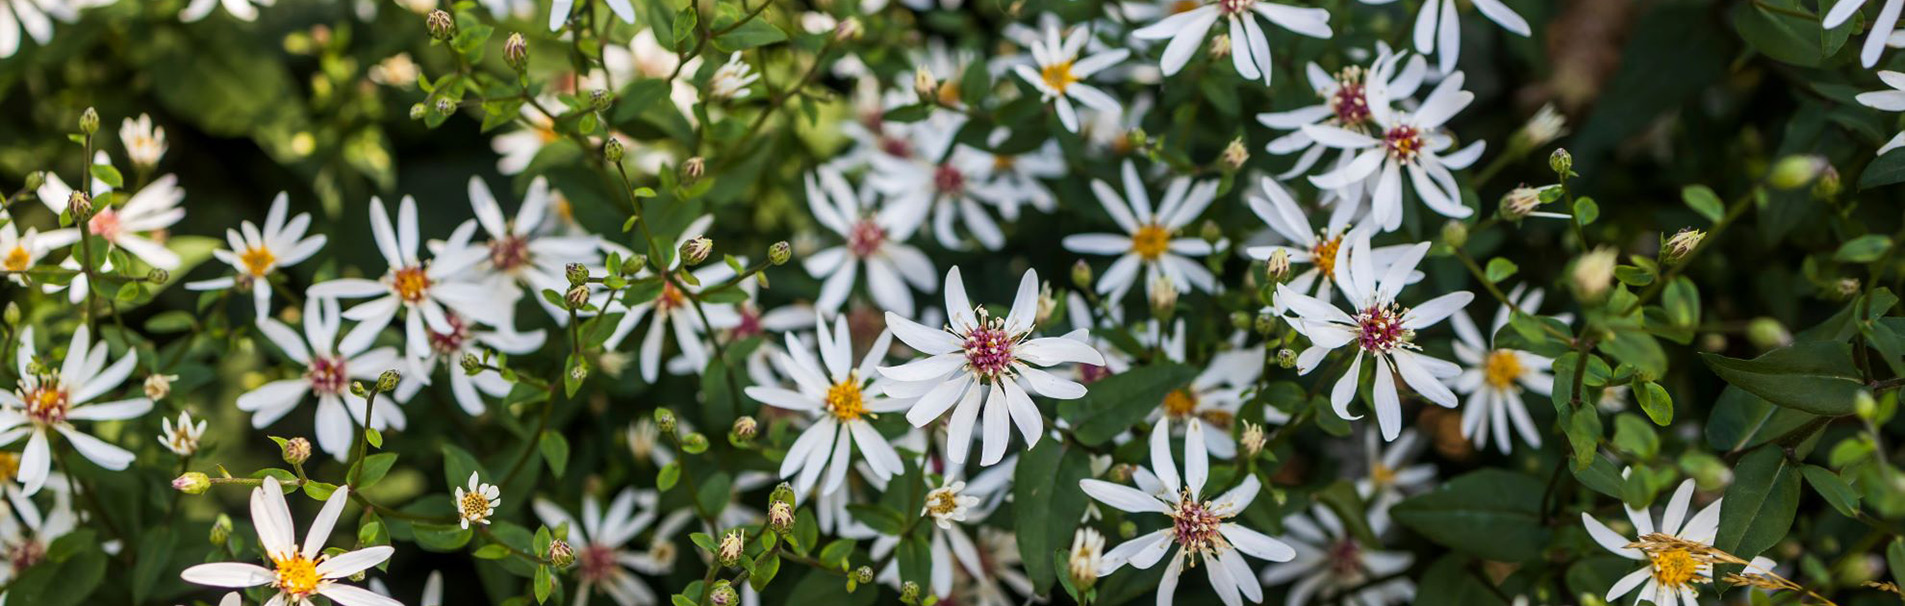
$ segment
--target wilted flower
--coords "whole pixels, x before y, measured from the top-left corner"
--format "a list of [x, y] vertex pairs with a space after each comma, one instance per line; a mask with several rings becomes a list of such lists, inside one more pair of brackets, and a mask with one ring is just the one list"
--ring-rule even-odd
[[1604, 296], [1611, 285], [1614, 275], [1614, 268], [1618, 261], [1618, 252], [1611, 247], [1601, 246], [1583, 255], [1577, 259], [1571, 272], [1571, 281], [1576, 295], [1585, 301], [1598, 301]]
[[1074, 586], [1081, 592], [1091, 587], [1095, 582], [1103, 555], [1104, 537], [1095, 530], [1088, 527], [1080, 527], [1076, 531], [1068, 560], [1068, 573]]
[[511, 68], [521, 71], [527, 68], [527, 47], [526, 40], [520, 32], [509, 34], [504, 46], [504, 55], [505, 61]]
[[1566, 117], [1558, 111], [1551, 102], [1543, 106], [1522, 127], [1517, 134], [1521, 139], [1520, 143], [1530, 148], [1540, 147], [1568, 133]]
[[452, 15], [442, 10], [433, 10], [426, 17], [426, 26], [429, 33], [432, 37], [440, 41], [447, 41], [456, 35], [456, 25]]

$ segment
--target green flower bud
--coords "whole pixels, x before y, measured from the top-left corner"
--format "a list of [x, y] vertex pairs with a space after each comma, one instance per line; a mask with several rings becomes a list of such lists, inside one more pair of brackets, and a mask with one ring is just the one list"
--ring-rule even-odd
[[282, 448], [282, 457], [285, 462], [292, 465], [301, 465], [308, 460], [312, 453], [312, 445], [308, 440], [302, 437], [295, 437], [286, 441]]
[[739, 603], [739, 596], [729, 582], [725, 580], [717, 580], [714, 585], [709, 595], [709, 604], [712, 606], [734, 606]]
[[78, 123], [80, 130], [87, 135], [91, 135], [97, 132], [100, 124], [100, 118], [95, 108], [91, 107], [87, 107], [82, 113]]
[[460, 362], [462, 370], [469, 376], [474, 376], [479, 374], [484, 370], [481, 359], [476, 355], [472, 353], [465, 353], [461, 358]]
[[514, 32], [507, 38], [504, 47], [504, 56], [506, 64], [519, 72], [525, 71], [527, 64], [527, 49], [526, 40], [520, 32]]
[[610, 108], [615, 100], [613, 94], [604, 89], [595, 89], [590, 92], [590, 97], [591, 107], [596, 111], [604, 111]]
[[625, 150], [623, 144], [616, 138], [610, 136], [604, 145], [603, 152], [605, 160], [610, 163], [619, 163], [623, 158]]
[[390, 392], [396, 389], [401, 378], [401, 373], [393, 369], [383, 371], [379, 376], [376, 385], [377, 392]]
[[421, 120], [427, 117], [429, 109], [424, 103], [416, 103], [411, 106], [409, 110], [409, 117], [413, 120]]
[[775, 266], [785, 265], [791, 258], [792, 252], [790, 243], [782, 239], [769, 246], [768, 256], [770, 263]]
[[233, 520], [227, 515], [220, 512], [210, 530], [208, 538], [211, 544], [215, 546], [223, 546], [229, 539], [233, 530]]
[[1830, 166], [1822, 156], [1807, 154], [1796, 154], [1784, 157], [1776, 162], [1768, 176], [1768, 182], [1772, 187], [1783, 190], [1792, 190], [1809, 185]]
[[1759, 317], [1750, 321], [1747, 328], [1747, 338], [1755, 347], [1761, 350], [1769, 350], [1790, 345], [1793, 340], [1792, 335], [1782, 323], [1772, 317]]
[[715, 242], [703, 235], [689, 239], [682, 244], [678, 252], [683, 263], [688, 266], [698, 265], [706, 261], [711, 253]]
[[169, 271], [159, 268], [151, 268], [148, 273], [147, 280], [149, 283], [162, 284], [169, 281], [170, 277]]
[[1071, 278], [1074, 286], [1082, 290], [1090, 290], [1093, 277], [1093, 272], [1089, 264], [1084, 259], [1079, 259], [1074, 264], [1071, 271]]
[[564, 539], [554, 539], [550, 545], [546, 556], [555, 567], [560, 568], [566, 568], [574, 562], [574, 553], [572, 548]]
[[1558, 148], [1551, 153], [1549, 164], [1551, 169], [1564, 180], [1572, 174], [1572, 168], [1573, 160], [1571, 154], [1564, 148]]
[[666, 434], [673, 434], [677, 428], [677, 422], [674, 413], [670, 410], [666, 408], [657, 408], [654, 413], [654, 418], [657, 426], [660, 431]]
[[196, 495], [204, 493], [211, 485], [210, 478], [202, 472], [187, 472], [175, 479], [172, 484], [175, 489], [186, 494]]
[[706, 452], [709, 446], [709, 442], [705, 436], [698, 432], [693, 432], [682, 437], [681, 442], [682, 449], [689, 454], [700, 454]]

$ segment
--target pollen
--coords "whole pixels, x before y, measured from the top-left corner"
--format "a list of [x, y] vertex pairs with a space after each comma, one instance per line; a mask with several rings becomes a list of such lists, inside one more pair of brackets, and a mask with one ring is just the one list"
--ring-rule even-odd
[[464, 492], [462, 499], [458, 502], [460, 513], [464, 519], [474, 521], [486, 519], [489, 515], [492, 509], [488, 500], [481, 492], [475, 491]]
[[1184, 491], [1172, 512], [1174, 540], [1191, 556], [1186, 564], [1196, 566], [1198, 556], [1209, 558], [1217, 556], [1219, 550], [1228, 546], [1228, 542], [1222, 537], [1220, 530], [1224, 517], [1212, 510], [1210, 503], [1197, 501], [1188, 491]]
[[400, 298], [406, 303], [414, 304], [422, 301], [431, 282], [425, 270], [417, 266], [409, 266], [394, 271], [391, 280], [391, 287]]
[[317, 572], [318, 561], [306, 558], [301, 553], [294, 553], [283, 559], [274, 558], [276, 579], [273, 586], [296, 600], [316, 593], [321, 579]]
[[5, 257], [0, 263], [7, 271], [18, 272], [26, 271], [31, 263], [31, 257], [28, 251], [22, 246], [16, 245]]
[[1403, 311], [1394, 304], [1370, 306], [1355, 318], [1358, 323], [1357, 343], [1363, 350], [1378, 353], [1386, 353], [1398, 348], [1410, 347], [1415, 332], [1404, 327], [1402, 321]]
[[1681, 587], [1688, 584], [1698, 576], [1701, 564], [1685, 549], [1673, 549], [1649, 554], [1652, 563], [1654, 579], [1659, 583], [1671, 587]]
[[1041, 72], [1042, 79], [1047, 86], [1059, 93], [1063, 93], [1069, 85], [1078, 81], [1072, 70], [1072, 62], [1068, 60], [1048, 65], [1042, 67]]
[[1416, 127], [1408, 125], [1401, 125], [1389, 129], [1384, 135], [1383, 144], [1389, 156], [1399, 162], [1410, 162], [1425, 149], [1425, 143], [1421, 131]]
[[953, 514], [958, 508], [957, 492], [948, 490], [935, 490], [927, 497], [926, 510], [933, 516], [944, 516]]
[[1511, 389], [1524, 370], [1518, 355], [1508, 350], [1497, 350], [1490, 353], [1485, 361], [1484, 373], [1486, 383], [1491, 387], [1497, 390]]
[[20, 466], [21, 454], [13, 452], [6, 452], [0, 451], [0, 480], [10, 481], [17, 478]]
[[27, 416], [33, 421], [43, 424], [56, 424], [65, 421], [70, 407], [70, 399], [68, 393], [57, 380], [50, 380], [27, 390], [22, 399], [25, 403]]
[[829, 412], [842, 422], [848, 422], [860, 419], [866, 412], [864, 396], [857, 373], [850, 373], [848, 379], [831, 386], [826, 393], [825, 402]]
[[880, 250], [887, 238], [887, 234], [884, 228], [870, 218], [863, 218], [852, 226], [848, 239], [849, 249], [856, 258], [864, 258], [872, 256]]
[[1173, 418], [1183, 418], [1192, 414], [1196, 409], [1198, 402], [1196, 395], [1187, 389], [1179, 389], [1168, 393], [1163, 400], [1162, 408], [1166, 414]]
[[249, 247], [238, 256], [250, 276], [257, 277], [262, 277], [275, 265], [277, 258], [266, 246]]
[[1013, 350], [1017, 340], [1005, 331], [1003, 319], [987, 318], [984, 309], [979, 308], [980, 326], [965, 334], [962, 343], [968, 366], [973, 373], [984, 379], [992, 379], [1007, 374], [1016, 358]]
[[1318, 243], [1310, 250], [1313, 262], [1320, 270], [1325, 278], [1333, 278], [1337, 253], [1343, 242], [1343, 238], [1340, 234], [1333, 237], [1319, 238]]
[[1170, 241], [1170, 232], [1165, 228], [1156, 224], [1150, 224], [1140, 227], [1132, 236], [1132, 244], [1131, 251], [1147, 261], [1154, 261], [1163, 255], [1168, 248]]
[[1335, 120], [1340, 126], [1353, 127], [1360, 125], [1369, 119], [1371, 112], [1365, 93], [1364, 74], [1360, 68], [1352, 66], [1339, 73], [1337, 77], [1339, 87], [1328, 97], [1329, 105], [1335, 116]]

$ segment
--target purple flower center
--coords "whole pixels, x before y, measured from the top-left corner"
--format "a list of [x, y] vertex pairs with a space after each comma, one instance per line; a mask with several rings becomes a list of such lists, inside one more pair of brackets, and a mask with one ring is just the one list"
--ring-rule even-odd
[[887, 236], [886, 230], [870, 218], [865, 218], [855, 223], [851, 228], [848, 241], [849, 248], [853, 255], [858, 258], [870, 257], [877, 252], [886, 240]]
[[1385, 353], [1397, 348], [1408, 345], [1415, 332], [1404, 327], [1402, 321], [1402, 312], [1395, 304], [1371, 306], [1356, 316], [1357, 326], [1357, 343], [1363, 350], [1378, 353]]
[[313, 356], [305, 376], [314, 391], [320, 394], [340, 394], [345, 390], [348, 379], [345, 359], [340, 357], [332, 358]]

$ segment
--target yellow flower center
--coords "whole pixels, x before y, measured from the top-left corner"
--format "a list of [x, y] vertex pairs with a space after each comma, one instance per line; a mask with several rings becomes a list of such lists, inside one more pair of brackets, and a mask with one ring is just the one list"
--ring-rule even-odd
[[1381, 462], [1373, 462], [1370, 472], [1370, 479], [1376, 486], [1387, 486], [1393, 483], [1396, 479], [1396, 471]]
[[1078, 80], [1072, 72], [1072, 62], [1068, 60], [1044, 66], [1041, 71], [1042, 80], [1052, 89], [1060, 93], [1064, 92], [1068, 86]]
[[1170, 5], [1170, 12], [1174, 15], [1190, 11], [1200, 7], [1201, 3], [1194, 0], [1177, 0]]
[[266, 247], [260, 246], [253, 248], [247, 248], [239, 257], [249, 274], [255, 277], [262, 277], [272, 268], [276, 261], [275, 255]]
[[1311, 250], [1313, 262], [1321, 271], [1325, 278], [1333, 278], [1337, 253], [1343, 242], [1343, 236], [1339, 235], [1334, 237], [1322, 239]]
[[1165, 413], [1172, 418], [1183, 418], [1192, 414], [1196, 409], [1198, 402], [1196, 395], [1185, 389], [1180, 389], [1168, 393], [1163, 400], [1162, 407]]
[[17, 477], [20, 465], [21, 454], [12, 452], [0, 452], [0, 481], [11, 481]]
[[16, 272], [25, 271], [28, 267], [31, 261], [30, 253], [22, 246], [17, 245], [5, 256], [3, 263], [5, 270]]
[[318, 561], [306, 558], [300, 553], [293, 553], [288, 558], [282, 559], [274, 558], [276, 580], [274, 584], [280, 591], [294, 598], [307, 597], [316, 593], [320, 580], [317, 570]]
[[409, 266], [393, 271], [392, 287], [402, 300], [407, 303], [417, 303], [423, 300], [427, 289], [431, 286], [431, 281], [423, 268], [416, 266]]
[[998, 172], [1010, 172], [1014, 167], [1016, 163], [1016, 156], [1010, 155], [994, 155], [994, 170]]
[[1489, 354], [1485, 362], [1485, 380], [1488, 385], [1498, 390], [1504, 390], [1513, 387], [1523, 371], [1523, 367], [1518, 357], [1514, 352], [1506, 350], [1496, 350]]
[[1698, 575], [1700, 564], [1686, 549], [1673, 549], [1649, 554], [1652, 562], [1654, 579], [1659, 583], [1671, 587], [1685, 586]]
[[475, 521], [487, 518], [491, 510], [488, 499], [482, 494], [476, 491], [465, 492], [459, 504], [460, 510], [464, 519]]
[[848, 422], [860, 419], [866, 412], [862, 389], [856, 373], [851, 373], [847, 379], [832, 386], [828, 389], [825, 400], [829, 412], [842, 422]]
[[1170, 241], [1170, 234], [1168, 230], [1158, 224], [1148, 224], [1139, 228], [1132, 236], [1132, 245], [1131, 250], [1147, 261], [1153, 261], [1160, 257], [1168, 248]]
[[957, 81], [950, 80], [941, 84], [937, 92], [940, 104], [948, 107], [957, 106], [961, 101], [962, 96], [960, 88]]
[[957, 492], [941, 489], [934, 491], [928, 495], [926, 508], [932, 515], [941, 516], [952, 514], [957, 508]]
[[541, 143], [548, 144], [557, 140], [561, 137], [551, 128], [537, 128], [535, 129]]

